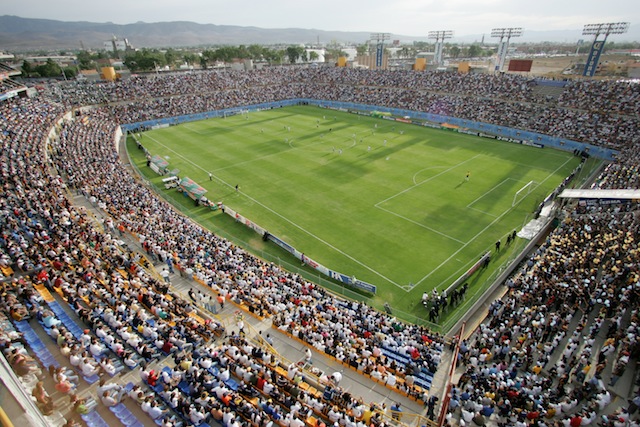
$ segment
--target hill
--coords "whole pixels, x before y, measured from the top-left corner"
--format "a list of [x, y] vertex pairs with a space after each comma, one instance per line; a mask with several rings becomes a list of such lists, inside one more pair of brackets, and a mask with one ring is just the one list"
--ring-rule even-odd
[[[272, 29], [227, 25], [203, 24], [181, 21], [149, 23], [139, 22], [128, 24], [82, 22], [71, 22], [43, 19], [22, 18], [3, 14], [0, 18], [0, 50], [40, 50], [79, 49], [82, 43], [86, 48], [102, 48], [104, 41], [110, 40], [115, 35], [120, 38], [126, 38], [136, 47], [173, 47], [252, 44], [257, 43], [265, 45], [284, 44], [306, 44], [320, 42], [326, 44], [332, 41], [350, 44], [361, 44], [369, 40], [370, 32], [327, 31], [316, 29], [290, 28]], [[587, 41], [591, 38], [581, 35], [582, 29], [573, 29], [554, 31], [539, 31], [525, 28], [522, 37], [514, 39], [514, 43], [525, 42], [546, 42], [574, 43], [581, 39]], [[498, 39], [491, 39], [489, 27], [486, 34], [457, 34], [450, 41], [454, 43], [474, 43], [483, 40], [489, 44], [496, 44]], [[640, 40], [640, 25], [631, 25], [629, 32], [612, 38], [616, 42]], [[399, 40], [404, 43], [427, 40], [427, 31], [423, 37], [416, 37], [391, 34], [391, 40]]]
[[168, 22], [150, 23], [140, 22], [123, 25], [111, 23], [69, 22], [41, 19], [30, 19], [5, 15], [0, 17], [0, 48], [7, 50], [68, 49], [76, 49], [80, 47], [80, 41], [88, 48], [102, 48], [103, 42], [111, 39], [115, 35], [121, 38], [127, 38], [136, 47], [154, 47], [216, 45], [233, 45], [259, 43], [264, 44], [284, 44], [315, 43], [318, 39], [325, 44], [331, 41], [350, 43], [362, 43], [369, 39], [370, 32], [345, 32], [295, 28], [275, 29], [224, 25], [202, 24], [191, 22]]

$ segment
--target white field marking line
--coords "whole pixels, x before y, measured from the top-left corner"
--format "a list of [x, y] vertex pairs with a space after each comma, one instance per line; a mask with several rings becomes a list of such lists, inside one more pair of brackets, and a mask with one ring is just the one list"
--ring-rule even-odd
[[[509, 162], [515, 165], [531, 168], [532, 166], [529, 164], [522, 163], [518, 162]], [[549, 172], [553, 172], [553, 169], [549, 168], [549, 169], [542, 167], [537, 167], [536, 165], [536, 169], [543, 171]], [[560, 157], [565, 157], [563, 156], [554, 154], [553, 156]]]
[[426, 168], [420, 170], [415, 173], [412, 180], [414, 185], [418, 185], [418, 183], [416, 180], [417, 176], [421, 173], [428, 170], [435, 169], [439, 169], [445, 167], [443, 166], [435, 166]]
[[[493, 221], [484, 228], [474, 236], [466, 243], [462, 247], [456, 251], [439, 265], [415, 284], [417, 286], [429, 277], [447, 263], [467, 246], [474, 241], [489, 228], [498, 221], [509, 212], [515, 208], [514, 205], [506, 210]], [[545, 179], [541, 181], [539, 185], [540, 185], [547, 180], [559, 170], [572, 160], [572, 158], [569, 158], [552, 173], [548, 175]], [[442, 285], [441, 282], [438, 286]], [[516, 206], [520, 203], [519, 201]]]
[[[466, 243], [447, 234], [432, 228], [385, 208], [381, 207], [381, 204], [398, 196], [404, 193], [445, 173], [465, 163], [474, 159], [481, 155], [479, 154], [457, 165], [453, 166], [434, 176], [411, 186], [404, 190], [386, 199], [376, 203], [374, 207], [383, 211], [389, 213], [413, 224], [428, 230], [434, 233], [463, 245]], [[415, 173], [414, 176], [414, 183], [415, 181], [415, 175], [429, 168], [424, 169]]]
[[501, 182], [497, 184], [476, 199], [469, 203], [466, 207], [469, 208], [479, 200], [481, 199], [491, 192], [495, 190], [500, 186], [506, 182], [509, 181], [522, 182], [526, 184], [528, 182], [512, 179], [514, 178], [506, 178]]
[[[180, 124], [192, 132], [196, 133], [203, 136], [212, 135], [215, 131], [231, 129], [234, 128], [231, 126], [218, 126], [212, 125], [204, 129], [203, 131], [197, 130], [190, 126], [186, 123]], [[202, 119], [204, 120], [199, 120], [199, 122], [208, 120], [210, 119]]]
[[[302, 150], [310, 148], [314, 148], [319, 145], [326, 145], [326, 140], [318, 139], [317, 139], [313, 142], [307, 145], [305, 145], [297, 146], [293, 145], [295, 139], [291, 139], [288, 144], [290, 148], [295, 149]], [[344, 147], [345, 150], [348, 149], [355, 147], [355, 143], [354, 141], [351, 145]], [[325, 150], [320, 150], [314, 149], [313, 152], [325, 152]]]
[[466, 243], [446, 234], [411, 219], [401, 215], [393, 211], [384, 208], [379, 206], [374, 206], [377, 208], [413, 224], [428, 230], [434, 233], [446, 238], [454, 241], [461, 244]]
[[[403, 287], [399, 284], [348, 254], [332, 245], [291, 220], [255, 199], [243, 193], [245, 197], [288, 223], [322, 243], [328, 247], [378, 276], [398, 287]], [[176, 151], [170, 148], [151, 137], [149, 137], [161, 145], [197, 168], [207, 173], [208, 171]], [[217, 180], [230, 188], [235, 188], [235, 187], [215, 175], [213, 175]]]
[[[263, 156], [257, 157], [256, 158], [240, 162], [228, 166], [212, 169], [212, 172], [223, 171], [227, 169], [231, 169], [236, 167], [242, 165], [265, 159], [280, 154], [280, 152], [276, 152], [278, 153], [267, 154]], [[159, 144], [168, 149], [175, 152], [165, 145], [161, 143], [155, 139], [150, 137]], [[288, 144], [290, 145], [293, 141], [293, 140]], [[295, 148], [296, 147], [290, 147]]]
[[[439, 284], [434, 288], [437, 289], [446, 289], [446, 286], [442, 287], [444, 283], [450, 283], [450, 280], [454, 277], [460, 277], [459, 273], [462, 271], [466, 271], [469, 267], [475, 263], [475, 260], [471, 259], [461, 266], [456, 270], [453, 272]], [[417, 284], [413, 284], [415, 285], [411, 288], [411, 290], [417, 286]]]
[[203, 132], [199, 130], [197, 130], [193, 128], [186, 124], [184, 124], [184, 127], [192, 132], [196, 133], [200, 135], [207, 135], [211, 133], [209, 132]]
[[497, 215], [489, 213], [490, 212], [483, 211], [479, 209], [467, 206], [467, 209], [473, 210], [488, 216], [495, 218], [497, 217]]
[[387, 198], [376, 203], [373, 207], [379, 207], [379, 205], [399, 196], [413, 189], [414, 187], [419, 186], [448, 172], [476, 158], [481, 156], [481, 154], [478, 154], [470, 158], [441, 172], [425, 180], [411, 186], [410, 186], [403, 190]]

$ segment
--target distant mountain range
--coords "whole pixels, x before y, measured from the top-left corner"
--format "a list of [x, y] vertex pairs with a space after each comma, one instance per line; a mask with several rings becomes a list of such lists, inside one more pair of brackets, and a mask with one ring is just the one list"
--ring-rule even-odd
[[[314, 44], [318, 42], [325, 44], [335, 41], [339, 43], [356, 44], [366, 43], [370, 36], [370, 32], [347, 32], [297, 28], [275, 29], [224, 25], [202, 24], [191, 22], [171, 22], [149, 23], [139, 22], [125, 25], [110, 23], [70, 22], [42, 19], [34, 19], [5, 15], [0, 17], [0, 50], [10, 51], [37, 50], [79, 49], [81, 45], [87, 48], [102, 48], [104, 42], [116, 36], [120, 39], [127, 38], [134, 47], [172, 47], [251, 44], [257, 43], [265, 45], [284, 44]], [[549, 31], [530, 31], [525, 29], [523, 36], [512, 42], [539, 42], [544, 41], [574, 43], [586, 37], [581, 36], [581, 30]], [[640, 26], [632, 25], [629, 32], [611, 39], [617, 41], [640, 40]], [[481, 42], [483, 34], [456, 36], [450, 42], [470, 43]], [[399, 40], [404, 43], [427, 40], [426, 36], [421, 38], [393, 34], [390, 40]], [[497, 42], [486, 34], [485, 43]]]

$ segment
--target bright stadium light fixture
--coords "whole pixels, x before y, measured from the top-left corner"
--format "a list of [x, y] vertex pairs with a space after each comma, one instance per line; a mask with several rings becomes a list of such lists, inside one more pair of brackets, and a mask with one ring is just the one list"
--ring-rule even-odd
[[443, 44], [445, 39], [453, 38], [453, 30], [442, 30], [440, 31], [429, 31], [428, 36], [429, 39], [435, 39], [435, 43], [434, 62], [439, 65], [442, 64]]
[[440, 31], [429, 31], [428, 34], [428, 38], [431, 39], [442, 40], [450, 38], [454, 37], [453, 36], [453, 31], [451, 30], [442, 30]]
[[520, 37], [524, 30], [520, 27], [510, 27], [508, 28], [496, 28], [492, 29], [491, 33], [491, 37], [501, 38], [500, 39], [496, 61], [495, 71], [501, 71], [504, 65], [508, 50], [510, 38], [515, 37]]
[[608, 23], [588, 24], [584, 25], [583, 31], [582, 35], [594, 35], [607, 34], [605, 35], [614, 34], [622, 34], [627, 32], [631, 23], [625, 22], [618, 22], [616, 23]]
[[370, 40], [376, 42], [376, 60], [375, 65], [377, 69], [383, 67], [384, 45], [385, 40], [390, 40], [390, 33], [370, 33]]
[[371, 33], [370, 38], [370, 39], [378, 42], [391, 39], [390, 38], [390, 33]]
[[598, 68], [599, 60], [600, 56], [604, 49], [607, 39], [610, 34], [622, 34], [627, 32], [630, 24], [627, 22], [618, 22], [614, 23], [608, 23], [586, 24], [583, 29], [583, 35], [593, 35], [594, 37], [588, 58], [583, 71], [583, 76], [590, 77], [594, 76]]
[[512, 27], [508, 28], [496, 28], [492, 29], [491, 33], [491, 37], [501, 37], [499, 38], [508, 37], [518, 37], [522, 35], [523, 29], [520, 27]]

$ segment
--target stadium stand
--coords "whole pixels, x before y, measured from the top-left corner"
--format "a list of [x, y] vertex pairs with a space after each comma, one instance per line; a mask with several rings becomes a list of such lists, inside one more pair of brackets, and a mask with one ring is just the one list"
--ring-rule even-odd
[[[384, 409], [346, 393], [334, 376], [321, 375], [317, 380], [294, 363], [285, 362], [243, 337], [243, 327], [225, 325], [199, 311], [194, 303], [172, 292], [136, 252], [118, 243], [119, 237], [134, 236], [151, 260], [191, 269], [207, 288], [272, 324], [288, 335], [401, 393], [428, 403], [427, 415], [433, 419], [434, 375], [450, 350], [443, 337], [416, 326], [404, 324], [363, 304], [343, 300], [298, 277], [262, 261], [196, 225], [172, 209], [127, 172], [113, 147], [113, 135], [120, 123], [298, 97], [339, 100], [428, 111], [537, 131], [620, 149], [619, 161], [610, 164], [594, 182], [594, 188], [638, 188], [638, 88], [623, 82], [570, 83], [558, 100], [537, 96], [529, 79], [507, 75], [475, 76], [442, 73], [375, 72], [357, 70], [278, 68], [253, 72], [206, 73], [133, 79], [116, 83], [57, 83], [35, 99], [9, 99], [0, 104], [2, 155], [2, 233], [0, 261], [2, 268], [3, 353], [30, 395], [39, 380], [59, 400], [70, 400], [72, 411], [54, 414], [58, 426], [73, 418], [88, 425], [135, 425], [316, 426], [336, 424], [350, 427], [398, 423], [384, 416]], [[638, 356], [638, 217], [635, 203], [611, 206], [577, 206], [566, 209], [562, 223], [506, 283], [506, 296], [492, 303], [486, 320], [461, 344], [459, 378], [452, 393], [447, 425], [575, 425], [590, 424], [638, 426], [636, 367]], [[74, 105], [100, 104], [85, 120], [58, 120]], [[91, 208], [109, 214], [102, 224], [91, 218]], [[131, 371], [137, 380], [119, 384], [118, 374]], [[100, 377], [112, 380], [114, 387], [105, 390]], [[87, 199], [90, 209], [82, 206], [75, 195]], [[46, 144], [51, 129], [58, 127], [54, 138]], [[52, 412], [41, 405], [43, 415]]]
[[0, 62], [0, 100], [11, 97], [16, 96], [21, 96], [21, 94], [25, 93], [27, 89], [24, 85], [12, 80], [11, 77], [14, 76], [18, 76], [22, 73], [14, 69], [4, 63]]

